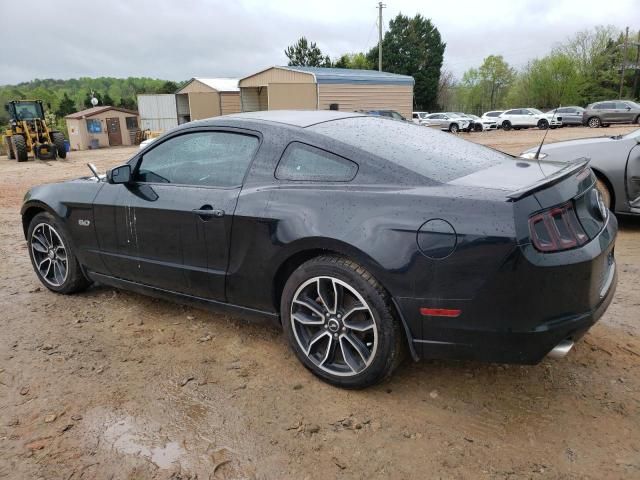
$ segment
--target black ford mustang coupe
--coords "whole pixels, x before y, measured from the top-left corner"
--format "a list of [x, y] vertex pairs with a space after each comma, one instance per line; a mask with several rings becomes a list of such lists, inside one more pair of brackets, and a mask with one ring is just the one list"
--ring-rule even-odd
[[410, 124], [352, 113], [271, 111], [231, 115], [187, 124], [169, 132], [135, 155], [128, 163], [99, 176], [36, 187], [27, 193], [22, 210], [23, 225], [34, 270], [46, 288], [69, 295], [95, 282], [167, 298], [270, 317], [281, 323], [298, 358], [316, 375], [333, 384], [350, 388], [366, 387], [390, 375], [407, 348], [414, 358], [457, 358], [535, 364], [547, 355], [562, 356], [598, 319], [610, 303], [617, 283], [613, 249], [618, 225], [594, 187], [595, 179], [586, 162], [556, 163], [517, 159], [449, 135]]

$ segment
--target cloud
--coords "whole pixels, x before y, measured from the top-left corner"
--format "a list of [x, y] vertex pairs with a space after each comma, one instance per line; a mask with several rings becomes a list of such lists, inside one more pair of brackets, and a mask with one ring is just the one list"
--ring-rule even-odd
[[[330, 0], [307, 2], [284, 0], [267, 2], [252, 0], [237, 1], [189, 0], [174, 2], [113, 0], [108, 2], [58, 0], [37, 3], [37, 15], [25, 17], [20, 2], [7, 2], [2, 8], [3, 18], [23, 19], [4, 23], [0, 33], [3, 45], [10, 45], [0, 57], [0, 85], [40, 78], [70, 78], [84, 76], [142, 76], [180, 80], [196, 76], [245, 76], [268, 66], [287, 63], [283, 50], [303, 34], [315, 42], [334, 59], [345, 52], [366, 51], [377, 42], [376, 1], [344, 1]], [[490, 2], [464, 1], [452, 2], [397, 1], [387, 0], [388, 7], [384, 11], [385, 23], [399, 12], [410, 15], [418, 13], [433, 19], [447, 45], [444, 61], [456, 75], [480, 63], [485, 56], [494, 53], [502, 54], [515, 65], [522, 65], [530, 58], [544, 54], [555, 44], [576, 31], [602, 23], [612, 23], [622, 29], [628, 22], [633, 28], [638, 22], [637, 4], [632, 0], [619, 0], [614, 10], [601, 1], [514, 2], [497, 0]]]

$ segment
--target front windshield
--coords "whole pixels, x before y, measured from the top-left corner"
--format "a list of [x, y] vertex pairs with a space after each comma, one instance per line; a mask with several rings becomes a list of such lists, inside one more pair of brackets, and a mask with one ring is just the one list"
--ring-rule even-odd
[[17, 102], [15, 105], [16, 110], [16, 114], [19, 120], [28, 120], [38, 118], [42, 118], [40, 111], [40, 107], [37, 103], [33, 102]]
[[537, 109], [533, 108], [531, 108], [527, 109], [535, 114], [542, 114], [543, 112]]
[[427, 113], [419, 113], [418, 115], [421, 119], [425, 119], [427, 117]]

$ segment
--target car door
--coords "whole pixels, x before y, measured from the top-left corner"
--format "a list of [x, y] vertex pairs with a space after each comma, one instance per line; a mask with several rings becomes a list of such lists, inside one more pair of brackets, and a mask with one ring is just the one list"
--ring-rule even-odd
[[634, 120], [636, 115], [631, 106], [625, 102], [616, 102], [616, 114], [617, 122], [624, 123], [632, 123]]
[[181, 132], [155, 144], [136, 159], [132, 182], [128, 184], [106, 184], [94, 201], [94, 212], [99, 243], [104, 262], [113, 276], [134, 282], [163, 289], [221, 301], [225, 300], [225, 280], [233, 215], [244, 175], [258, 147], [259, 139], [255, 134], [233, 131], [204, 129]]
[[430, 114], [432, 115], [428, 115], [425, 119], [426, 125], [430, 126], [431, 127], [440, 127], [442, 124], [443, 120], [445, 116], [442, 114]]
[[598, 104], [594, 107], [598, 112], [602, 123], [607, 123], [616, 121], [616, 113], [615, 102], [603, 102]]

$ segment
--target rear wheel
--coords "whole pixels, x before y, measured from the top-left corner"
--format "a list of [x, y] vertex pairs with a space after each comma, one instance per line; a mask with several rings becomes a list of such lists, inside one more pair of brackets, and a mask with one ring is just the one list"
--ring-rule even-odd
[[28, 160], [28, 153], [26, 143], [24, 138], [20, 135], [15, 135], [11, 137], [11, 141], [13, 146], [13, 151], [14, 155], [18, 162], [24, 162]]
[[15, 159], [15, 155], [13, 149], [12, 143], [11, 141], [11, 137], [7, 136], [6, 138], [5, 136], [5, 145], [7, 152], [7, 156], [9, 160], [11, 160]]
[[368, 271], [354, 262], [339, 256], [321, 256], [306, 262], [293, 273], [285, 285], [281, 301], [282, 322], [290, 344], [300, 361], [317, 376], [331, 384], [346, 388], [364, 388], [387, 378], [399, 364], [402, 358], [402, 334], [400, 325], [393, 315], [389, 296]]
[[507, 131], [511, 130], [512, 126], [511, 122], [507, 120], [505, 120], [504, 122], [503, 120], [502, 126], [503, 130]]
[[541, 129], [545, 130], [549, 128], [549, 123], [547, 120], [543, 119], [539, 121], [537, 125], [539, 129]]
[[601, 179], [597, 178], [595, 187], [600, 193], [602, 197], [603, 202], [608, 209], [612, 209], [612, 204], [611, 200], [612, 196], [606, 183]]
[[52, 137], [52, 141], [56, 148], [57, 156], [62, 159], [66, 159], [65, 136], [60, 132], [52, 132], [51, 137]]
[[591, 117], [588, 121], [587, 123], [590, 128], [597, 128], [601, 126], [602, 124], [600, 118], [596, 117]]
[[72, 246], [65, 231], [54, 216], [47, 212], [42, 212], [34, 216], [30, 223], [27, 236], [31, 261], [36, 274], [45, 287], [55, 292], [67, 294], [78, 292], [88, 287], [91, 283], [84, 275], [77, 260]]

